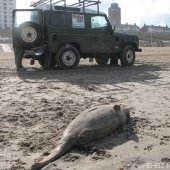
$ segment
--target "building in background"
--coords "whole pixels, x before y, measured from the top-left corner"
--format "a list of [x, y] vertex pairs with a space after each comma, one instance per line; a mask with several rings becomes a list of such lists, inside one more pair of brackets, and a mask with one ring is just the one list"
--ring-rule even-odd
[[3, 29], [10, 28], [11, 30], [12, 26], [12, 13], [13, 9], [16, 9], [16, 0], [0, 0], [0, 29]]
[[135, 32], [140, 30], [140, 27], [135, 24], [137, 23], [133, 24], [131, 24], [125, 23], [127, 24], [122, 24], [118, 26], [116, 26], [116, 31], [125, 32], [129, 31], [130, 33], [130, 31]]
[[127, 24], [121, 24], [121, 9], [118, 4], [119, 3], [112, 3], [110, 8], [108, 10], [108, 14], [109, 20], [113, 28], [115, 27], [116, 29], [116, 31], [124, 32], [129, 31], [139, 31], [140, 28], [136, 25], [136, 22], [134, 25], [126, 23]]
[[141, 31], [146, 32], [170, 32], [170, 27], [169, 29], [168, 25], [164, 26], [158, 25], [160, 26], [148, 25], [144, 24], [144, 25], [141, 29]]
[[112, 3], [110, 8], [108, 10], [108, 14], [109, 20], [111, 24], [113, 27], [116, 26], [120, 26], [121, 22], [121, 9], [118, 5], [118, 3]]

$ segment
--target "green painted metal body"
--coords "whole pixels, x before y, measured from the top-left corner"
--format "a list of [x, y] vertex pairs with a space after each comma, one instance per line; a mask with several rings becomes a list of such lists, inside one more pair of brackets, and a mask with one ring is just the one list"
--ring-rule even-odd
[[[58, 50], [64, 45], [69, 43], [76, 47], [80, 53], [83, 58], [99, 56], [111, 56], [119, 54], [121, 50], [126, 44], [130, 44], [134, 47], [135, 51], [140, 51], [139, 46], [139, 40], [137, 36], [130, 35], [117, 33], [113, 31], [108, 19], [105, 14], [83, 13], [79, 12], [61, 11], [45, 10], [47, 11], [38, 10], [41, 19], [43, 20], [39, 22], [42, 28], [43, 32], [43, 40], [39, 46], [43, 47], [47, 47], [50, 53], [57, 54]], [[93, 29], [91, 23], [92, 17], [96, 17], [94, 16], [99, 16], [104, 17], [107, 22], [106, 28], [102, 29]], [[73, 16], [84, 16], [84, 25], [79, 28], [73, 26]], [[13, 45], [15, 49], [18, 46], [22, 46], [22, 44], [18, 45], [15, 32], [17, 31], [17, 27], [15, 27], [13, 22], [13, 40], [14, 38]], [[55, 17], [59, 16], [64, 17], [64, 21], [60, 20], [61, 24], [56, 24]], [[21, 10], [14, 10], [13, 15], [13, 19], [15, 23], [16, 13]], [[31, 11], [37, 11], [36, 9]]]

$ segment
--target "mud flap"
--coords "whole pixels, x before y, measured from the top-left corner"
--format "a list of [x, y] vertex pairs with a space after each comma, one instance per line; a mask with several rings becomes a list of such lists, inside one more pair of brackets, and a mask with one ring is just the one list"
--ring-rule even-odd
[[51, 67], [52, 58], [52, 54], [50, 52], [46, 51], [45, 53], [44, 60], [44, 67], [48, 68]]
[[93, 62], [94, 58], [89, 58], [89, 62]]
[[110, 65], [114, 66], [118, 66], [118, 56], [112, 56], [110, 60]]

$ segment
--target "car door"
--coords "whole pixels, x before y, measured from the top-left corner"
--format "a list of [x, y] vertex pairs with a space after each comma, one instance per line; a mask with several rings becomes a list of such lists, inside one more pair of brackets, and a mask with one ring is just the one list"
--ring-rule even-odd
[[90, 18], [90, 32], [89, 37], [91, 53], [112, 53], [114, 50], [114, 41], [113, 34], [107, 19], [105, 15], [91, 15]]

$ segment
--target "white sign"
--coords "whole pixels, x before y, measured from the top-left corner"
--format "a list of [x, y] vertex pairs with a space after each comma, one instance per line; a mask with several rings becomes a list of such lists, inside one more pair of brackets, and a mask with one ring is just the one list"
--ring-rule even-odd
[[85, 22], [84, 15], [74, 14], [72, 14], [72, 27], [75, 28], [85, 28]]

